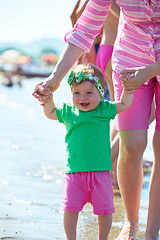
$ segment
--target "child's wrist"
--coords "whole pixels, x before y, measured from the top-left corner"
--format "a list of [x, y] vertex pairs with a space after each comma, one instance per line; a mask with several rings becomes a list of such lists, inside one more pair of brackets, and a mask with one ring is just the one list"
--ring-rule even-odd
[[49, 106], [54, 105], [54, 102], [52, 97], [49, 98], [49, 99], [44, 102], [41, 103], [42, 106], [47, 106], [48, 105]]

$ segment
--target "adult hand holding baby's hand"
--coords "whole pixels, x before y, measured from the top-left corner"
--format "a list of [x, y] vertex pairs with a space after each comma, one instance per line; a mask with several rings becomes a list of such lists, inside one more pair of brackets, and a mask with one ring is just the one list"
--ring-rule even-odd
[[31, 94], [36, 98], [43, 104], [40, 105], [44, 106], [44, 104], [48, 102], [51, 97], [53, 96], [51, 90], [50, 91], [49, 87], [45, 87], [44, 89], [43, 84], [43, 82], [42, 82], [38, 84], [37, 84], [33, 93]]
[[147, 67], [136, 67], [138, 68], [134, 68], [126, 69], [120, 72], [120, 79], [124, 88], [128, 91], [133, 92], [142, 85], [149, 79], [149, 73]]
[[59, 83], [55, 82], [52, 77], [52, 75], [51, 75], [43, 81], [37, 84], [33, 93], [32, 94], [33, 96], [39, 100], [41, 99], [41, 100], [45, 101], [45, 100], [47, 101], [49, 96], [52, 96], [52, 92], [53, 92], [59, 87]]

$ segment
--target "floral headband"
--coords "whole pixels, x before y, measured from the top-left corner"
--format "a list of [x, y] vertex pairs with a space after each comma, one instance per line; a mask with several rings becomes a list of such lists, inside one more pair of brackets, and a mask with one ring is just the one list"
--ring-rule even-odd
[[87, 74], [82, 72], [84, 71], [80, 71], [76, 73], [72, 70], [71, 71], [71, 72], [68, 78], [68, 84], [71, 86], [75, 80], [78, 84], [79, 83], [82, 81], [88, 81], [94, 84], [99, 92], [101, 99], [104, 97], [104, 89], [101, 82], [99, 78], [91, 74]]

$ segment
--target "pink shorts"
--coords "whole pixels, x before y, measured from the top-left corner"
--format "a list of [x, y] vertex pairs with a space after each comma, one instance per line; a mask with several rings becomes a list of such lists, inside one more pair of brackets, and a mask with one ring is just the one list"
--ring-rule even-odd
[[65, 181], [64, 192], [63, 197], [62, 210], [72, 212], [80, 212], [83, 208], [86, 203], [89, 202], [92, 204], [93, 208], [93, 213], [97, 215], [102, 215], [111, 214], [115, 212], [113, 201], [113, 194], [112, 183], [109, 171], [90, 171], [92, 172], [87, 172], [71, 173], [65, 174]]
[[[154, 95], [155, 95], [156, 110], [155, 112], [156, 124], [156, 131], [160, 131], [160, 82], [155, 78], [149, 80], [147, 84], [144, 84], [134, 92], [134, 95], [133, 102], [130, 108], [124, 112], [121, 113], [117, 115], [117, 129], [120, 130], [141, 130], [148, 129], [149, 125], [149, 119], [151, 111], [152, 103]], [[119, 101], [123, 88], [123, 87], [120, 80], [119, 79], [119, 74], [113, 72], [113, 79], [115, 94], [115, 99]]]
[[107, 64], [112, 55], [113, 51], [113, 46], [111, 45], [101, 44], [100, 42], [98, 50], [96, 57], [96, 64], [101, 70], [105, 76], [106, 78], [105, 69]]

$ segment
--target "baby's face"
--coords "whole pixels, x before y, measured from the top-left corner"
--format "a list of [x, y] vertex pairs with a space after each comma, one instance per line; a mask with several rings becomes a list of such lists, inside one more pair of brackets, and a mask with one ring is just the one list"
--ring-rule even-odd
[[99, 105], [100, 99], [100, 95], [96, 87], [93, 83], [86, 81], [82, 81], [78, 84], [72, 85], [73, 103], [77, 108], [84, 112], [92, 111], [94, 109]]

